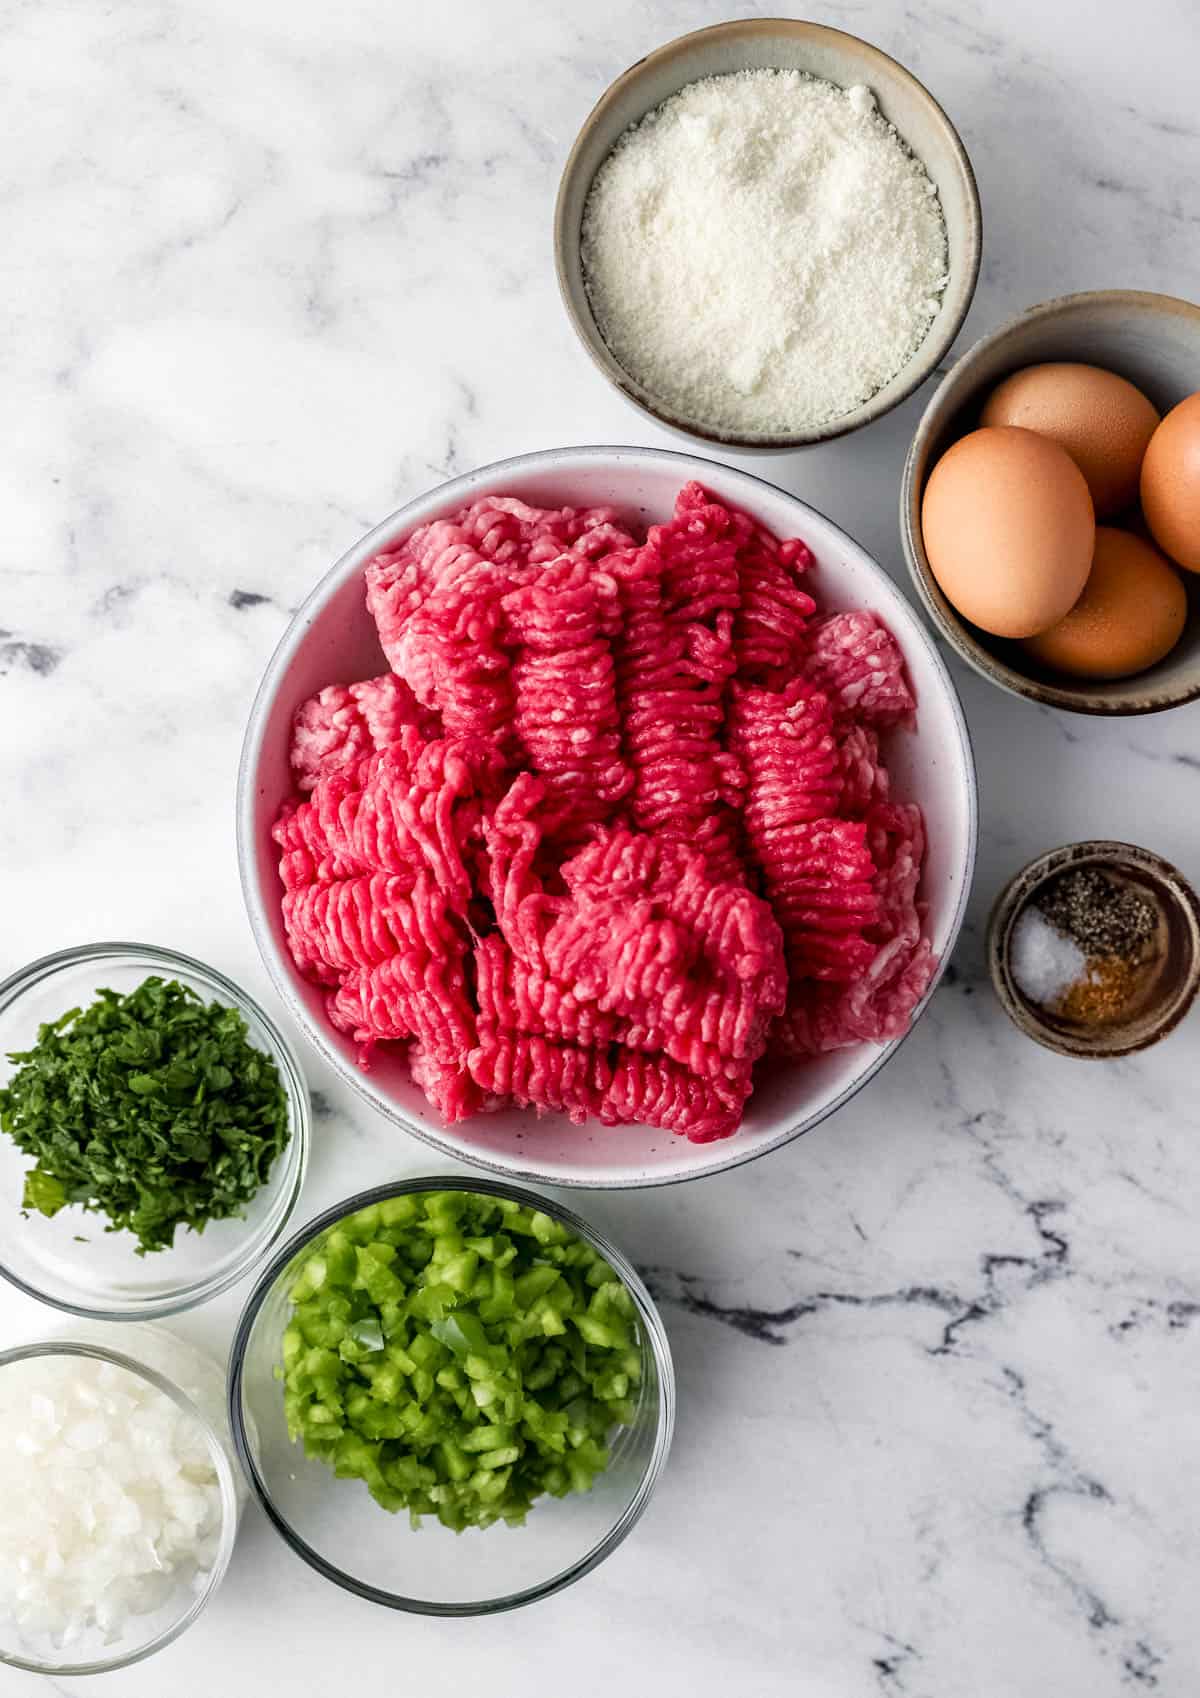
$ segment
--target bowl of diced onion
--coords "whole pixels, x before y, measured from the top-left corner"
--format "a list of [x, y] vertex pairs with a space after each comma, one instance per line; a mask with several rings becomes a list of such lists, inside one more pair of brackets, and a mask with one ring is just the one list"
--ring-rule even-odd
[[[220, 1371], [174, 1338], [130, 1328], [131, 1356], [80, 1337], [38, 1342], [0, 1353], [0, 1664], [55, 1677], [99, 1674], [131, 1665], [167, 1646], [195, 1621], [220, 1583], [233, 1552], [240, 1501], [219, 1405], [210, 1394]], [[185, 1389], [141, 1356], [172, 1366], [189, 1387]]]
[[376, 1187], [328, 1210], [298, 1233], [263, 1272], [243, 1312], [230, 1354], [230, 1425], [244, 1473], [275, 1527], [294, 1551], [327, 1579], [373, 1602], [407, 1612], [444, 1616], [488, 1615], [546, 1598], [586, 1574], [615, 1550], [644, 1511], [665, 1463], [673, 1431], [675, 1394], [670, 1347], [652, 1298], [628, 1259], [572, 1213], [533, 1193], [489, 1180], [441, 1177]]

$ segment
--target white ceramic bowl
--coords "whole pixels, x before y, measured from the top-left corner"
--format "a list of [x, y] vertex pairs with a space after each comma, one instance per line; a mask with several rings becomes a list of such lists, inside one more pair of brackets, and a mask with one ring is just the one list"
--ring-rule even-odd
[[863, 1045], [773, 1072], [755, 1091], [737, 1135], [702, 1146], [644, 1127], [573, 1126], [565, 1117], [510, 1110], [447, 1128], [397, 1062], [381, 1061], [368, 1073], [358, 1069], [352, 1043], [328, 1024], [320, 990], [301, 979], [286, 949], [272, 823], [291, 786], [287, 756], [292, 716], [301, 702], [328, 683], [376, 676], [386, 666], [364, 599], [362, 572], [368, 558], [420, 524], [451, 513], [490, 490], [546, 506], [616, 503], [655, 523], [669, 517], [679, 488], [693, 478], [781, 535], [799, 535], [814, 549], [819, 565], [817, 593], [824, 609], [872, 608], [885, 619], [901, 643], [919, 702], [917, 730], [893, 734], [885, 750], [896, 796], [922, 804], [930, 843], [922, 890], [933, 948], [944, 964], [953, 948], [967, 901], [975, 855], [978, 798], [969, 737], [955, 689], [924, 625], [891, 579], [851, 538], [806, 503], [748, 474], [684, 453], [639, 448], [582, 447], [524, 455], [459, 477], [409, 504], [370, 532], [334, 566], [302, 605], [272, 658], [253, 707], [242, 753], [237, 808], [239, 858], [245, 899], [259, 948], [282, 998], [321, 1054], [369, 1103], [438, 1150], [503, 1174], [554, 1184], [618, 1188], [668, 1183], [730, 1168], [779, 1146], [816, 1125], [864, 1086], [897, 1047]]

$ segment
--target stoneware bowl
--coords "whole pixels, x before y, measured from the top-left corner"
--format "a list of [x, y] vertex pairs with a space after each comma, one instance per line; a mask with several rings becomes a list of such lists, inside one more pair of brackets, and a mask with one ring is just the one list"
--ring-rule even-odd
[[1096, 291], [1064, 297], [1033, 307], [980, 340], [954, 364], [929, 401], [910, 447], [901, 484], [900, 519], [906, 561], [916, 590], [939, 632], [966, 662], [995, 685], [1043, 704], [1080, 713], [1117, 716], [1157, 712], [1200, 698], [1200, 582], [1194, 574], [1183, 573], [1192, 600], [1188, 625], [1176, 648], [1157, 665], [1136, 676], [1112, 681], [1069, 680], [1039, 669], [1019, 645], [989, 636], [960, 616], [943, 595], [932, 572], [921, 537], [921, 505], [926, 482], [937, 460], [955, 440], [977, 427], [985, 399], [1002, 378], [1024, 366], [1049, 361], [1081, 362], [1111, 369], [1141, 387], [1162, 413], [1200, 387], [1200, 306], [1171, 297], [1136, 291]]
[[503, 492], [542, 506], [614, 504], [652, 523], [668, 518], [680, 487], [693, 478], [780, 535], [804, 537], [818, 558], [814, 592], [828, 609], [876, 609], [899, 639], [919, 704], [916, 731], [896, 731], [884, 744], [895, 796], [921, 804], [930, 841], [921, 894], [928, 905], [928, 933], [939, 962], [947, 961], [958, 933], [974, 863], [977, 808], [975, 773], [967, 731], [953, 684], [921, 619], [889, 577], [848, 535], [806, 504], [748, 474], [688, 455], [640, 448], [584, 447], [526, 455], [463, 475], [409, 504], [362, 539], [319, 583], [297, 614], [270, 663], [252, 710], [242, 754], [237, 811], [241, 878], [252, 926], [262, 955], [290, 1012], [322, 1055], [372, 1105], [436, 1149], [500, 1173], [556, 1184], [618, 1188], [662, 1184], [728, 1168], [778, 1147], [816, 1124], [846, 1101], [884, 1064], [897, 1045], [861, 1045], [776, 1071], [755, 1089], [742, 1128], [730, 1139], [701, 1145], [642, 1127], [573, 1126], [565, 1116], [508, 1110], [446, 1127], [396, 1057], [380, 1057], [369, 1072], [358, 1067], [353, 1043], [329, 1025], [321, 989], [300, 978], [286, 947], [280, 907], [281, 889], [270, 828], [291, 788], [287, 754], [295, 709], [325, 684], [377, 676], [386, 665], [364, 598], [363, 569], [368, 559], [421, 524], [449, 514], [486, 494]]
[[[569, 154], [560, 183], [554, 219], [554, 244], [560, 292], [574, 328], [598, 369], [641, 413], [686, 436], [742, 450], [784, 451], [845, 434], [877, 419], [910, 395], [932, 373], [954, 341], [971, 303], [979, 270], [982, 234], [979, 200], [971, 165], [957, 132], [933, 97], [906, 69], [871, 44], [836, 29], [791, 19], [753, 19], [717, 25], [674, 40], [640, 60], [613, 83], [587, 118]], [[873, 91], [880, 109], [924, 166], [938, 189], [949, 237], [949, 281], [936, 317], [917, 353], [886, 385], [855, 410], [819, 426], [790, 433], [718, 434], [670, 411], [621, 367], [607, 348], [593, 316], [583, 278], [580, 235], [584, 204], [596, 171], [623, 132], [686, 85], [700, 78], [762, 68], [801, 70], [844, 87], [865, 83]]]
[[[1119, 841], [1091, 840], [1063, 846], [1040, 856], [1019, 872], [999, 894], [990, 916], [987, 940], [987, 959], [994, 988], [1006, 1012], [1023, 1033], [1062, 1055], [1091, 1059], [1109, 1059], [1146, 1049], [1172, 1031], [1186, 1015], [1200, 987], [1200, 898], [1177, 868], [1146, 849]], [[1149, 1002], [1127, 1021], [1088, 1029], [1059, 1020], [1026, 998], [1014, 980], [1010, 963], [1010, 946], [1014, 925], [1022, 912], [1050, 880], [1069, 869], [1092, 865], [1140, 887], [1159, 910], [1165, 936], [1163, 966]]]

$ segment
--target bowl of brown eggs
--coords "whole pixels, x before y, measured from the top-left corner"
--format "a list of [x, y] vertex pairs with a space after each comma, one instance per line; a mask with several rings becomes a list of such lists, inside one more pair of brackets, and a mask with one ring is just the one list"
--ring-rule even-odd
[[910, 575], [939, 633], [975, 670], [1007, 690], [1070, 711], [1111, 716], [1157, 712], [1200, 697], [1200, 306], [1171, 297], [1129, 290], [1071, 295], [1033, 307], [978, 342], [952, 366], [925, 410], [907, 457], [901, 493], [901, 529]]

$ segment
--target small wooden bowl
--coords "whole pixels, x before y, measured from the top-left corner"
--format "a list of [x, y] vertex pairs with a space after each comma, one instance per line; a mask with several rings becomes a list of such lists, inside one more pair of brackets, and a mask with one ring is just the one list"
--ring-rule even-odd
[[[1119, 841], [1089, 840], [1054, 849], [1032, 861], [1000, 892], [989, 918], [986, 949], [990, 976], [1002, 1006], [1021, 1032], [1062, 1055], [1091, 1059], [1109, 1059], [1146, 1049], [1171, 1032], [1185, 1016], [1200, 987], [1200, 898], [1178, 869], [1148, 850]], [[1067, 870], [1091, 864], [1141, 888], [1159, 910], [1166, 936], [1161, 969], [1150, 1000], [1126, 1021], [1088, 1028], [1062, 1019], [1039, 1007], [1021, 992], [1013, 976], [1009, 959], [1012, 931], [1021, 913], [1047, 882]]]
[[[611, 85], [585, 120], [564, 166], [554, 217], [555, 261], [562, 300], [577, 336], [601, 373], [644, 415], [685, 437], [743, 451], [782, 452], [843, 435], [875, 420], [904, 400], [931, 375], [952, 344], [971, 304], [980, 266], [982, 236], [979, 198], [969, 158], [949, 118], [924, 86], [902, 66], [874, 46], [848, 33], [809, 22], [784, 18], [730, 21], [672, 40], [637, 62]], [[880, 111], [922, 163], [938, 190], [947, 229], [950, 277], [932, 326], [912, 358], [874, 395], [844, 415], [820, 425], [785, 433], [722, 433], [675, 414], [623, 369], [609, 350], [594, 319], [584, 279], [580, 243], [584, 207], [595, 173], [625, 130], [690, 83], [705, 77], [760, 68], [799, 70], [844, 87], [866, 83], [875, 95]]]
[[976, 428], [985, 399], [1002, 379], [1022, 367], [1049, 361], [1081, 362], [1112, 370], [1136, 384], [1163, 413], [1200, 387], [1200, 305], [1159, 294], [1116, 290], [1075, 294], [1034, 306], [980, 340], [952, 366], [926, 406], [906, 459], [900, 499], [900, 525], [905, 556], [914, 586], [935, 627], [962, 659], [993, 684], [1044, 705], [1092, 715], [1125, 716], [1159, 712], [1200, 698], [1200, 576], [1181, 571], [1192, 602], [1188, 624], [1175, 649], [1144, 673], [1112, 681], [1074, 680], [1041, 669], [1019, 644], [992, 637], [963, 618], [944, 596], [931, 569], [922, 538], [921, 503], [931, 469], [954, 441]]

